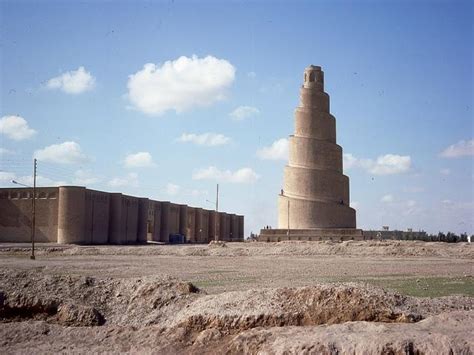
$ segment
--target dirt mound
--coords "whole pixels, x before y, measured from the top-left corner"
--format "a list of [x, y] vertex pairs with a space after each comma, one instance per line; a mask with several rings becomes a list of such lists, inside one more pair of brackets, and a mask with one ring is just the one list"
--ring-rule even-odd
[[29, 319], [44, 320], [50, 322], [76, 326], [80, 325], [89, 326], [107, 323], [122, 325], [142, 326], [156, 323], [178, 311], [183, 305], [188, 303], [195, 298], [198, 290], [194, 285], [167, 278], [148, 277], [143, 279], [114, 279], [108, 278], [100, 279], [88, 277], [57, 275], [47, 275], [38, 270], [20, 272], [9, 270], [1, 270], [0, 275], [0, 321], [13, 321]]
[[452, 312], [434, 316], [420, 322], [412, 324], [396, 324], [360, 322], [350, 322], [341, 324], [307, 327], [290, 327], [262, 329], [258, 328], [243, 332], [230, 340], [225, 346], [229, 354], [247, 353], [252, 354], [262, 353], [283, 354], [423, 354], [471, 354], [474, 347], [474, 342], [472, 336], [472, 325], [474, 321], [474, 312]]
[[[330, 241], [316, 241], [312, 242], [300, 241], [286, 241], [271, 243], [258, 242], [236, 243], [217, 242], [213, 241], [206, 245], [161, 245], [105, 246], [82, 246], [43, 244], [37, 246], [37, 255], [121, 255], [155, 255], [190, 256], [221, 256], [228, 257], [251, 256], [270, 256], [274, 255], [285, 256], [347, 255], [369, 257], [379, 256], [402, 257], [453, 257], [465, 259], [474, 259], [474, 247], [469, 243], [453, 243], [410, 241], [397, 241], [393, 240], [379, 241], [371, 240], [369, 241], [346, 241], [342, 242]], [[14, 255], [30, 253], [30, 248], [23, 244], [17, 244], [13, 246], [0, 246], [0, 254], [6, 255], [10, 254]]]
[[[359, 284], [319, 284], [312, 287], [264, 289], [229, 292], [207, 296], [191, 284], [168, 278], [148, 277], [124, 279], [99, 278], [44, 274], [41, 269], [21, 272], [9, 270], [0, 270], [0, 349], [10, 352], [93, 351], [133, 352], [246, 353], [358, 353], [399, 353], [431, 350], [436, 348], [466, 351], [471, 346], [466, 334], [470, 334], [466, 324], [473, 321], [474, 298], [466, 297], [450, 297], [435, 299], [418, 299]], [[421, 333], [437, 326], [426, 342], [422, 341]], [[453, 316], [444, 316], [446, 310], [455, 311]], [[445, 336], [448, 323], [452, 334]], [[419, 320], [438, 314], [434, 319]]]
[[172, 279], [153, 276], [125, 279], [100, 278], [43, 274], [40, 270], [22, 271], [1, 270], [0, 275], [0, 319], [7, 320], [39, 319], [69, 325], [100, 325], [105, 323], [138, 327], [159, 324], [168, 328], [183, 327], [188, 332], [198, 332], [210, 328], [215, 328], [226, 334], [256, 327], [289, 326], [302, 326], [340, 323], [350, 321], [395, 322], [415, 322], [427, 316], [449, 310], [468, 310], [474, 308], [474, 298], [456, 296], [430, 300], [404, 296], [375, 287], [357, 284], [319, 284], [311, 287], [249, 290], [230, 292], [214, 295], [204, 295], [192, 284]]
[[58, 308], [57, 317], [58, 322], [63, 325], [70, 326], [96, 326], [104, 324], [105, 320], [101, 313], [96, 309], [94, 307], [78, 305], [70, 304], [63, 304]]
[[352, 321], [395, 322], [412, 322], [420, 320], [422, 316], [415, 308], [402, 307], [411, 302], [409, 298], [386, 292], [380, 289], [352, 284], [333, 285], [319, 285], [311, 287], [255, 290], [232, 292], [201, 297], [177, 314], [173, 326], [185, 328], [187, 333], [192, 332], [200, 332], [206, 329], [215, 329], [226, 335], [257, 327], [305, 326], [323, 324], [334, 324]]

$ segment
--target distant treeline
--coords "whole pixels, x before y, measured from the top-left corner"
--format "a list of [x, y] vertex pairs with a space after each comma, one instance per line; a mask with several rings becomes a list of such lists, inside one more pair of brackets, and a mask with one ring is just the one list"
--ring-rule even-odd
[[452, 232], [447, 232], [446, 234], [442, 232], [435, 234], [429, 234], [423, 231], [419, 232], [404, 232], [394, 230], [396, 231], [364, 231], [364, 235], [368, 239], [395, 240], [417, 240], [429, 242], [445, 242], [449, 243], [466, 242], [468, 241], [468, 233], [463, 233], [459, 235]]
[[463, 233], [459, 235], [451, 232], [444, 233], [440, 232], [437, 234], [427, 234], [423, 237], [422, 235], [420, 239], [411, 239], [414, 240], [419, 240], [435, 242], [437, 241], [440, 242], [454, 243], [461, 242], [467, 242], [468, 240], [468, 235], [467, 233]]
[[[374, 231], [372, 230], [368, 231], [364, 230], [363, 232], [365, 240], [416, 240], [428, 242], [445, 242], [449, 243], [468, 242], [468, 233], [463, 233], [459, 235], [451, 232], [444, 233], [440, 232], [437, 234], [429, 234], [423, 231], [416, 232], [400, 231], [395, 230], [391, 231], [384, 230], [382, 231]], [[250, 237], [246, 237], [248, 241], [258, 241], [258, 235], [251, 232]], [[474, 237], [471, 236], [471, 241], [474, 240]]]

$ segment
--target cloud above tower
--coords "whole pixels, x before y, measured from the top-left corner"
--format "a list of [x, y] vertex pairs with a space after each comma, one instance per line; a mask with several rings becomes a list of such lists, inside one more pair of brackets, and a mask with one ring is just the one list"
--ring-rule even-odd
[[264, 147], [257, 151], [257, 157], [264, 160], [288, 160], [289, 148], [289, 143], [287, 138], [281, 138], [272, 143], [270, 146]]
[[214, 180], [218, 182], [239, 183], [254, 183], [261, 177], [250, 168], [247, 167], [239, 169], [235, 171], [227, 170], [222, 170], [214, 166], [209, 166], [211, 167], [199, 169], [194, 172], [192, 176], [192, 180]]
[[95, 79], [93, 75], [89, 72], [82, 66], [75, 70], [69, 71], [62, 74], [56, 77], [49, 79], [46, 86], [49, 89], [62, 91], [68, 94], [80, 94], [84, 92], [92, 90], [95, 86]]
[[208, 132], [200, 134], [188, 133], [183, 133], [177, 140], [180, 142], [187, 143], [185, 142], [193, 143], [197, 145], [213, 147], [215, 146], [219, 146], [227, 144], [231, 142], [230, 138], [222, 134]]
[[230, 111], [229, 115], [233, 120], [238, 121], [242, 121], [246, 119], [260, 114], [260, 110], [258, 108], [250, 106], [239, 106], [231, 112]]
[[367, 171], [368, 173], [376, 175], [389, 175], [405, 173], [409, 171], [411, 167], [411, 156], [404, 156], [396, 154], [388, 154], [382, 155], [375, 159], [358, 158], [351, 154], [344, 154], [343, 157], [344, 168], [347, 170], [353, 168], [360, 168]]
[[227, 91], [234, 81], [236, 69], [229, 61], [211, 56], [200, 58], [194, 55], [190, 57], [182, 56], [175, 60], [166, 61], [162, 66], [151, 63], [145, 64], [142, 69], [130, 75], [127, 83], [129, 99], [134, 108], [146, 114], [153, 115], [161, 115], [170, 110], [180, 113], [198, 107], [208, 106], [225, 98]]

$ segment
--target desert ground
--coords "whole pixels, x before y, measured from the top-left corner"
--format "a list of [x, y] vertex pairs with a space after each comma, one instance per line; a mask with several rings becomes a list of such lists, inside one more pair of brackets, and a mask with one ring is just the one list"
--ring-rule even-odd
[[412, 353], [453, 354], [471, 354], [474, 350], [474, 248], [468, 243], [449, 244], [408, 241], [348, 241], [344, 242], [295, 242], [261, 243], [256, 242], [198, 245], [84, 246], [41, 244], [36, 247], [36, 260], [29, 260], [29, 246], [24, 244], [0, 244], [0, 353], [100, 352], [220, 354], [224, 353], [281, 354], [363, 354], [408, 354]]

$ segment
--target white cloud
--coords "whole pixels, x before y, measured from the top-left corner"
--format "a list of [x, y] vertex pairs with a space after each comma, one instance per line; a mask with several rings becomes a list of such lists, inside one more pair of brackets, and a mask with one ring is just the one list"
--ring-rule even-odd
[[407, 208], [408, 207], [410, 208], [415, 206], [416, 205], [416, 201], [414, 200], [410, 200], [406, 201]]
[[353, 209], [358, 209], [360, 207], [360, 203], [356, 201], [351, 201], [350, 203], [350, 207], [355, 208]]
[[36, 134], [36, 130], [29, 128], [27, 121], [23, 118], [19, 116], [15, 116], [11, 115], [12, 116], [3, 116], [0, 120], [0, 133], [5, 135], [11, 139], [19, 141], [27, 139], [31, 137]]
[[174, 196], [178, 194], [181, 190], [181, 187], [178, 185], [172, 183], [168, 183], [165, 188], [166, 195], [167, 194], [171, 196]]
[[193, 189], [185, 189], [183, 188], [179, 185], [173, 183], [169, 183], [165, 186], [164, 191], [165, 195], [174, 196], [178, 196], [178, 195], [182, 197], [188, 196], [197, 197], [207, 196], [209, 191], [205, 190]]
[[404, 156], [393, 154], [388, 154], [378, 157], [375, 161], [371, 159], [363, 159], [357, 158], [351, 154], [344, 154], [343, 156], [345, 169], [349, 169], [355, 167], [361, 168], [372, 174], [377, 175], [385, 175], [398, 174], [403, 173], [409, 171], [411, 164], [411, 156]]
[[17, 179], [16, 178], [16, 174], [12, 172], [4, 171], [0, 171], [0, 185], [5, 187], [12, 186], [11, 180]]
[[206, 196], [208, 195], [208, 191], [207, 190], [191, 189], [193, 190], [189, 190], [188, 192], [191, 196], [196, 197], [202, 196]]
[[260, 159], [269, 160], [288, 160], [289, 148], [289, 143], [287, 138], [282, 138], [274, 142], [273, 142], [271, 146], [265, 147], [257, 151], [257, 155]]
[[210, 132], [208, 133], [199, 134], [189, 133], [183, 133], [178, 139], [179, 142], [191, 142], [198, 145], [209, 146], [216, 146], [228, 144], [231, 140], [230, 138], [220, 134]]
[[160, 115], [169, 110], [174, 110], [178, 113], [197, 107], [208, 106], [215, 102], [225, 98], [226, 91], [234, 81], [236, 68], [226, 60], [210, 56], [199, 58], [194, 55], [190, 58], [182, 56], [173, 61], [167, 61], [161, 66], [151, 63], [145, 64], [143, 69], [129, 76], [128, 85], [128, 97], [135, 108], [147, 114], [154, 115]]
[[138, 187], [139, 182], [138, 181], [138, 174], [136, 173], [130, 173], [123, 177], [116, 177], [112, 179], [108, 182], [108, 185], [115, 188], [124, 187]]
[[384, 175], [397, 174], [405, 172], [409, 170], [411, 163], [411, 158], [408, 156], [403, 156], [391, 154], [389, 154], [382, 156], [378, 157], [375, 163], [369, 168], [369, 172], [370, 172], [376, 175]]
[[350, 169], [353, 167], [357, 166], [358, 160], [358, 159], [353, 156], [353, 155], [349, 153], [345, 153], [344, 155], [343, 153], [343, 164], [345, 169]]
[[382, 197], [380, 201], [384, 203], [390, 203], [394, 201], [394, 199], [393, 195], [389, 194], [387, 194]]
[[79, 94], [93, 89], [95, 85], [95, 79], [90, 72], [86, 71], [84, 67], [82, 66], [75, 70], [69, 71], [62, 74], [49, 80], [45, 86], [49, 89], [57, 89], [69, 94]]
[[253, 79], [257, 77], [255, 76], [257, 76], [255, 72], [252, 71], [247, 73], [247, 77]]
[[[36, 180], [36, 185], [41, 187], [42, 186], [61, 186], [68, 185], [68, 182], [61, 180], [54, 180], [48, 177], [43, 176], [41, 175], [37, 175]], [[26, 176], [21, 176], [16, 178], [16, 181], [29, 186], [32, 186], [34, 182], [33, 181], [33, 177], [30, 175]]]
[[[12, 180], [25, 185], [29, 186], [33, 186], [33, 178], [31, 175], [25, 176], [19, 176], [12, 172], [0, 171], [0, 187], [22, 187], [19, 185], [12, 183]], [[36, 180], [36, 185], [40, 187], [43, 186], [56, 186], [67, 185], [66, 181], [57, 181], [41, 175], [37, 175]]]
[[131, 154], [127, 155], [124, 161], [124, 164], [126, 168], [131, 168], [150, 167], [154, 166], [153, 160], [151, 154], [148, 152], [137, 152], [139, 153]]
[[238, 183], [252, 183], [258, 180], [260, 176], [254, 172], [251, 168], [242, 168], [233, 172], [229, 170], [221, 170], [214, 166], [210, 166], [210, 167], [198, 170], [193, 173], [192, 178], [195, 180], [213, 180], [221, 182]]
[[39, 150], [35, 151], [34, 157], [40, 161], [50, 162], [62, 164], [79, 164], [84, 163], [89, 161], [89, 158], [83, 153], [79, 144], [75, 142], [71, 141], [67, 141], [60, 144], [55, 144], [51, 145]]
[[0, 156], [4, 156], [14, 154], [14, 152], [10, 150], [4, 148], [0, 148]]
[[448, 147], [442, 152], [440, 154], [441, 157], [448, 158], [456, 158], [466, 156], [473, 156], [474, 154], [474, 139], [470, 139], [472, 140], [466, 141], [462, 140]]
[[74, 173], [74, 177], [73, 182], [76, 185], [88, 186], [96, 184], [101, 181], [101, 179], [93, 174], [92, 172], [87, 170], [79, 169]]
[[451, 170], [447, 168], [442, 169], [440, 170], [440, 174], [445, 175], [449, 175], [451, 174]]
[[230, 111], [229, 115], [233, 120], [240, 121], [244, 120], [247, 118], [258, 115], [261, 112], [256, 107], [246, 106], [239, 106], [231, 112]]

